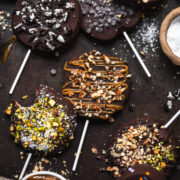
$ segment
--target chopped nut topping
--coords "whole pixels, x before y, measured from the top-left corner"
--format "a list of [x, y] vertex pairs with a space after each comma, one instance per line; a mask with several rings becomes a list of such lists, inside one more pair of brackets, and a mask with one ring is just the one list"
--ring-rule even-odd
[[[123, 130], [119, 132], [117, 137], [113, 140], [112, 146], [108, 149], [108, 155], [107, 153], [108, 162], [112, 162], [111, 163], [116, 165], [117, 163], [119, 164], [118, 169], [110, 167], [106, 168], [108, 169], [106, 170], [111, 172], [115, 171], [119, 173], [119, 175], [123, 173], [125, 169], [132, 165], [139, 164], [148, 164], [160, 171], [161, 171], [165, 168], [167, 163], [169, 164], [174, 163], [175, 159], [175, 154], [174, 150], [170, 144], [172, 142], [168, 140], [168, 144], [163, 142], [163, 141], [162, 137], [158, 133], [161, 127], [156, 123], [155, 124], [147, 125], [139, 125], [136, 127], [132, 126]], [[115, 175], [113, 172], [113, 176], [116, 177]]]
[[[107, 119], [112, 122], [115, 120], [110, 116], [116, 111], [122, 109], [121, 102], [126, 98], [124, 94], [128, 87], [127, 80], [128, 72], [128, 68], [125, 62], [120, 60], [120, 58], [113, 57], [109, 57], [105, 55], [101, 55], [101, 53], [94, 50], [89, 53], [85, 53], [85, 54], [79, 57], [79, 60], [74, 60], [66, 62], [64, 67], [65, 71], [71, 72], [69, 77], [69, 81], [64, 85], [62, 93], [70, 99], [73, 103], [77, 111], [81, 116], [94, 117], [103, 119]], [[81, 106], [80, 101], [81, 101], [88, 106]], [[113, 68], [111, 61], [115, 64], [115, 67]], [[97, 105], [98, 103], [98, 108], [93, 105]], [[108, 115], [106, 114], [108, 110]], [[119, 104], [116, 103], [119, 102]]]

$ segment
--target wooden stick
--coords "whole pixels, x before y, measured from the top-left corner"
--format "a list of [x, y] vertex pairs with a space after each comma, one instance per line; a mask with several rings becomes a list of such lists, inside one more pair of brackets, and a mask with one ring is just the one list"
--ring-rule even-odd
[[32, 153], [29, 153], [23, 168], [19, 177], [19, 180], [23, 180], [22, 179], [24, 175], [28, 165], [32, 156]]
[[152, 77], [149, 71], [143, 61], [136, 49], [133, 44], [127, 33], [124, 31], [123, 34], [130, 46], [137, 58], [143, 69], [148, 77], [149, 78], [151, 78]]
[[180, 114], [180, 108], [175, 115], [164, 125], [164, 128], [168, 128]]
[[12, 86], [9, 92], [10, 95], [14, 93], [13, 92], [21, 75], [24, 68], [31, 53], [31, 52], [30, 48], [27, 52], [25, 57], [17, 74]]
[[78, 149], [75, 160], [73, 166], [72, 171], [76, 171], [76, 169], [78, 162], [81, 151], [83, 144], [86, 134], [89, 123], [89, 120], [86, 120], [83, 131], [80, 142], [78, 148]]

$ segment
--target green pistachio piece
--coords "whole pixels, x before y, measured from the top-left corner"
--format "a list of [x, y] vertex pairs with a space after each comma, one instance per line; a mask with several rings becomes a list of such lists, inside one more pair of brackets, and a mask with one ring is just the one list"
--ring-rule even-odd
[[59, 125], [59, 123], [55, 122], [54, 121], [52, 125], [55, 127], [58, 127]]
[[21, 98], [24, 100], [28, 98], [28, 95], [25, 95]]
[[29, 146], [29, 142], [24, 142], [23, 145], [24, 148], [27, 148]]
[[45, 131], [45, 127], [39, 127], [38, 130], [41, 131]]
[[58, 109], [62, 109], [63, 107], [63, 105], [58, 105], [58, 107], [57, 105]]
[[19, 131], [21, 131], [23, 128], [19, 125], [17, 125], [16, 129]]
[[40, 119], [41, 118], [41, 114], [38, 114], [37, 117], [37, 119]]
[[46, 125], [47, 129], [50, 129], [51, 127], [51, 123], [49, 122], [48, 121]]
[[20, 113], [21, 111], [21, 109], [19, 107], [16, 111], [16, 113]]
[[52, 108], [54, 106], [56, 102], [52, 99], [50, 99], [48, 103]]
[[38, 103], [39, 107], [40, 106], [42, 105], [42, 101], [39, 100]]
[[17, 115], [18, 119], [22, 119], [23, 116], [21, 115], [23, 114], [19, 114]]

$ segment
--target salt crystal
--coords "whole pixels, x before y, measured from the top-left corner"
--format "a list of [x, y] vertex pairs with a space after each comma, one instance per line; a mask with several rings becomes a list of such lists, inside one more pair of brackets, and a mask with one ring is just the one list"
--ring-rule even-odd
[[159, 29], [159, 25], [156, 19], [151, 19], [147, 18], [143, 20], [143, 22], [138, 29], [133, 35], [135, 37], [137, 37], [133, 39], [132, 37], [133, 42], [138, 49], [142, 47], [144, 48], [140, 50], [143, 51], [144, 51], [145, 54], [151, 54], [151, 56], [155, 56], [154, 55], [158, 48], [157, 44], [158, 42]]
[[180, 16], [178, 16], [174, 19], [173, 20], [170, 25], [167, 32], [167, 42], [173, 52], [176, 56], [180, 57], [180, 39], [179, 35], [180, 29]]

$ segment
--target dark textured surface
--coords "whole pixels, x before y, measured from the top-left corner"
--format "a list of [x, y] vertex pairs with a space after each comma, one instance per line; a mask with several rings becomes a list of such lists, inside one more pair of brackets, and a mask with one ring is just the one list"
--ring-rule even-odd
[[[112, 124], [104, 123], [90, 123], [90, 124], [77, 170], [78, 175], [74, 175], [69, 179], [76, 180], [84, 179], [91, 180], [107, 180], [112, 178], [108, 173], [100, 173], [98, 169], [105, 166], [104, 162], [96, 159], [94, 155], [91, 154], [91, 148], [95, 147], [100, 151], [106, 147], [107, 140], [110, 134], [114, 132], [118, 126], [130, 119], [146, 115], [147, 114], [166, 121], [170, 119], [175, 112], [179, 109], [180, 103], [175, 101], [172, 112], [168, 113], [164, 112], [163, 108], [163, 104], [167, 101], [166, 94], [169, 91], [173, 91], [180, 88], [180, 75], [176, 75], [180, 68], [173, 65], [167, 57], [162, 52], [159, 47], [155, 53], [148, 49], [149, 54], [144, 59], [146, 64], [152, 74], [152, 80], [148, 80], [133, 54], [123, 36], [118, 37], [113, 41], [106, 43], [102, 43], [91, 39], [81, 31], [79, 36], [68, 50], [58, 58], [43, 58], [34, 53], [31, 55], [13, 95], [9, 97], [8, 93], [19, 68], [22, 61], [28, 49], [17, 41], [5, 65], [0, 64], [0, 82], [2, 86], [0, 89], [0, 150], [0, 176], [4, 176], [12, 178], [14, 174], [19, 174], [23, 166], [25, 159], [21, 161], [19, 152], [24, 150], [22, 148], [14, 144], [9, 134], [9, 130], [10, 120], [4, 115], [3, 111], [13, 99], [19, 100], [23, 95], [28, 94], [29, 98], [19, 102], [23, 105], [28, 105], [33, 102], [34, 96], [34, 90], [42, 83], [54, 88], [55, 90], [60, 91], [63, 83], [63, 68], [65, 60], [77, 58], [82, 53], [95, 49], [110, 55], [116, 55], [126, 59], [130, 67], [130, 71], [133, 75], [132, 80], [133, 81], [131, 94], [128, 100], [126, 108], [121, 113], [116, 113], [115, 118], [116, 121]], [[48, 157], [52, 162], [51, 166], [47, 165], [45, 170], [50, 169], [59, 173], [64, 169], [62, 160], [67, 160], [67, 169], [71, 170], [74, 158], [74, 153], [76, 152], [83, 127], [85, 121], [82, 121], [82, 119], [78, 118], [78, 124], [75, 139], [69, 148], [62, 155], [56, 156], [56, 160], [52, 157]], [[174, 8], [180, 5], [180, 1], [172, 0], [165, 1], [165, 8], [161, 8], [154, 13], [149, 12], [154, 19], [160, 24], [167, 13]], [[16, 1], [0, 0], [0, 9], [11, 11], [15, 2]], [[180, 133], [180, 116], [172, 125], [175, 137], [179, 137]], [[35, 164], [40, 158], [34, 156], [28, 169], [30, 173]], [[180, 179], [180, 172], [174, 170], [171, 179], [176, 180]], [[54, 67], [57, 71], [57, 76], [51, 76], [50, 71]], [[129, 112], [128, 108], [130, 104], [134, 104], [134, 112]], [[137, 51], [142, 51], [143, 46], [140, 46]], [[134, 32], [129, 37], [134, 37]], [[7, 36], [4, 32], [2, 36]], [[155, 46], [160, 46], [158, 42]]]

